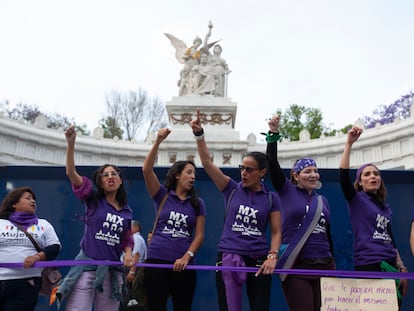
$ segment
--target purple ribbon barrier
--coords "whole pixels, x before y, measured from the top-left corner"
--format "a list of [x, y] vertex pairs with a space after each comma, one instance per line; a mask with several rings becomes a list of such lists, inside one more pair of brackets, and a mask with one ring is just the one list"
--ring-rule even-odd
[[[407, 272], [403, 273], [399, 272], [378, 272], [362, 271], [340, 270], [316, 270], [294, 269], [275, 269], [274, 273], [277, 274], [281, 273], [285, 274], [306, 275], [315, 275], [323, 277], [335, 277], [358, 278], [389, 279], [414, 279], [414, 273]], [[44, 261], [36, 262], [34, 266], [37, 267], [60, 267], [86, 265], [101, 265], [120, 266], [124, 264], [122, 262], [91, 260], [59, 260], [55, 261]], [[253, 273], [257, 272], [258, 268], [252, 267], [240, 267], [218, 266], [194, 265], [188, 265], [186, 269], [194, 270], [217, 271], [229, 271]], [[173, 269], [173, 264], [161, 264], [141, 263], [135, 265], [139, 267], [160, 268]], [[0, 263], [0, 267], [13, 268], [23, 268], [23, 263]]]

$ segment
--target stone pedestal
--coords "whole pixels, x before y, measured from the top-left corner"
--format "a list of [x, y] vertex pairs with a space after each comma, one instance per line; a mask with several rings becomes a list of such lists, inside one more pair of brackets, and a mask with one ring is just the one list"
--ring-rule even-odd
[[200, 108], [200, 117], [205, 133], [205, 138], [214, 161], [217, 166], [237, 166], [241, 161], [248, 148], [248, 141], [240, 141], [240, 133], [234, 129], [237, 109], [237, 105], [228, 98], [224, 97], [215, 97], [211, 95], [188, 95], [184, 96], [174, 97], [166, 106], [172, 132], [164, 143], [160, 147], [158, 155], [158, 165], [171, 164], [178, 160], [190, 159], [200, 166], [196, 145], [189, 122], [195, 117], [197, 108]]

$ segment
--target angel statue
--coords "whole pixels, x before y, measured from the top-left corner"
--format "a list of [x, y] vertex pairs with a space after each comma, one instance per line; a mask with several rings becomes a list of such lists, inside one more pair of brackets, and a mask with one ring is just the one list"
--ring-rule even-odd
[[186, 46], [185, 42], [168, 33], [165, 34], [172, 44], [176, 51], [175, 55], [177, 60], [180, 64], [184, 64], [183, 68], [180, 72], [180, 78], [177, 83], [179, 88], [179, 96], [182, 96], [190, 94], [194, 94], [198, 86], [194, 84], [192, 68], [200, 63], [200, 57], [203, 52], [212, 55], [209, 51], [211, 47], [215, 45], [220, 40], [210, 43], [208, 41], [211, 35], [211, 30], [213, 25], [210, 20], [208, 26], [208, 31], [205, 37], [203, 46], [201, 37], [196, 36], [193, 41], [193, 45], [189, 47]]

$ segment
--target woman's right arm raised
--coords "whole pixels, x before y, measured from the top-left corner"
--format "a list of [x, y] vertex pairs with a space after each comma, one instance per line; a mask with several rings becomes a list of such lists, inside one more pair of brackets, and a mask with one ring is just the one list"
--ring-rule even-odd
[[148, 192], [151, 197], [154, 197], [160, 188], [160, 183], [158, 178], [154, 171], [154, 166], [156, 155], [158, 151], [159, 147], [163, 140], [167, 138], [171, 131], [170, 129], [166, 128], [161, 128], [158, 132], [155, 140], [152, 147], [146, 157], [143, 164], [142, 170], [144, 179]]
[[201, 110], [197, 109], [196, 114], [196, 118], [189, 123], [192, 129], [196, 139], [198, 152], [203, 166], [205, 170], [220, 191], [222, 191], [227, 185], [230, 179], [230, 177], [224, 174], [213, 162], [210, 155], [208, 150], [207, 145], [204, 139], [204, 131], [201, 125], [200, 116], [200, 111]]
[[64, 132], [66, 139], [67, 143], [66, 166], [66, 174], [71, 182], [71, 183], [77, 187], [79, 187], [82, 185], [83, 181], [82, 177], [77, 173], [75, 165], [74, 154], [75, 145], [76, 137], [76, 132], [75, 127], [76, 126], [72, 125]]
[[349, 169], [350, 167], [350, 156], [353, 143], [358, 140], [363, 131], [363, 129], [356, 126], [354, 126], [348, 131], [347, 136], [347, 140], [344, 147], [343, 153], [340, 160], [340, 168], [345, 169]]

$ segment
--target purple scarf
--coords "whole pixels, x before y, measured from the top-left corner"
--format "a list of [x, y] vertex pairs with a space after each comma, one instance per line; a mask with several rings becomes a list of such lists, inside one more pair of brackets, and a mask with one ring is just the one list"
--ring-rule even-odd
[[38, 224], [38, 217], [34, 214], [33, 213], [21, 212], [16, 211], [16, 212], [11, 213], [8, 220], [13, 223], [17, 224], [23, 227], [27, 230], [31, 225], [35, 225]]
[[[226, 298], [228, 311], [235, 311], [242, 310], [242, 285], [246, 282], [247, 278], [247, 272], [222, 271], [223, 280], [225, 287]], [[246, 266], [244, 261], [240, 255], [228, 253], [223, 253], [222, 258], [222, 266], [239, 267], [244, 267]]]

